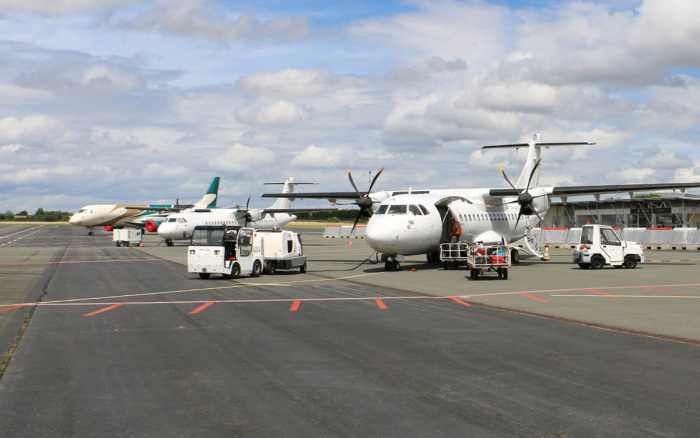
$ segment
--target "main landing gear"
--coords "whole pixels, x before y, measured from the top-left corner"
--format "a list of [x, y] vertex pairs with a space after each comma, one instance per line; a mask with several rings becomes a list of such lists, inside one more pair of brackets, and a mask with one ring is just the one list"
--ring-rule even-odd
[[173, 241], [170, 239], [166, 239], [165, 242], [166, 246], [170, 246], [169, 247], [173, 246]]
[[388, 256], [386, 257], [385, 266], [385, 271], [397, 271], [401, 270], [399, 261], [396, 258], [396, 256]]

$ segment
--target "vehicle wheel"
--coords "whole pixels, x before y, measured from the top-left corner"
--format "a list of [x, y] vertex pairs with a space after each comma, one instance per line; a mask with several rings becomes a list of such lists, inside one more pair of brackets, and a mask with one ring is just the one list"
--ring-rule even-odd
[[518, 264], [520, 261], [519, 255], [519, 251], [517, 249], [513, 248], [511, 250], [511, 263], [514, 264]]
[[394, 271], [399, 271], [401, 270], [400, 263], [397, 261], [395, 261], [394, 264]]
[[392, 270], [392, 264], [389, 260], [385, 261], [385, 271], [387, 271], [387, 272]]
[[581, 270], [582, 269], [589, 269], [590, 267], [590, 265], [586, 263], [580, 263], [578, 264]]
[[273, 275], [276, 273], [276, 266], [271, 262], [266, 262], [265, 265], [264, 273], [268, 274]]
[[479, 271], [476, 269], [471, 269], [470, 274], [470, 279], [473, 280], [477, 280], [479, 276]]
[[306, 261], [300, 268], [300, 273], [306, 273], [307, 269], [307, 266]]
[[637, 265], [637, 261], [633, 259], [630, 257], [629, 257], [625, 259], [623, 266], [627, 269], [634, 269]]
[[603, 257], [599, 255], [595, 255], [591, 258], [591, 261], [590, 265], [592, 269], [601, 269], [605, 266], [605, 261]]
[[230, 276], [232, 278], [238, 278], [240, 275], [241, 271], [240, 266], [238, 263], [234, 263], [232, 267], [232, 270]]
[[120, 247], [121, 245], [122, 244], [118, 241], [116, 242], [115, 243], [116, 247]]
[[210, 277], [210, 273], [199, 273], [199, 278], [202, 279], [209, 279]]
[[450, 263], [448, 262], [443, 262], [443, 269], [446, 270], [450, 270], [451, 268]]
[[503, 270], [503, 280], [508, 280], [508, 274], [509, 276], [508, 270], [509, 269], [505, 268]]
[[124, 241], [123, 246], [128, 247], [130, 247], [130, 243], [129, 242], [125, 242]]
[[255, 261], [253, 267], [251, 274], [251, 277], [256, 277], [260, 276], [261, 270], [262, 272], [262, 267], [260, 261]]

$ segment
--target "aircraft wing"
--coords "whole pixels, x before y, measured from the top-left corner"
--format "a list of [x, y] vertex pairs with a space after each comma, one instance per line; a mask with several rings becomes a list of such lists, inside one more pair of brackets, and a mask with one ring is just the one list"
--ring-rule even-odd
[[283, 198], [306, 199], [358, 199], [362, 197], [362, 194], [357, 192], [306, 192], [304, 193], [267, 193], [262, 195], [262, 197], [275, 198]]
[[[641, 184], [624, 184], [602, 185], [572, 186], [564, 186], [554, 187], [549, 195], [556, 196], [566, 196], [589, 195], [608, 193], [641, 192], [647, 191], [668, 190], [679, 189], [700, 188], [700, 182], [689, 182], [687, 183], [663, 183]], [[521, 193], [524, 189], [491, 189], [488, 195], [496, 197], [516, 196]]]
[[290, 209], [265, 209], [261, 211], [265, 214], [272, 213], [304, 213], [325, 212], [334, 212], [340, 210], [336, 208], [292, 208]]

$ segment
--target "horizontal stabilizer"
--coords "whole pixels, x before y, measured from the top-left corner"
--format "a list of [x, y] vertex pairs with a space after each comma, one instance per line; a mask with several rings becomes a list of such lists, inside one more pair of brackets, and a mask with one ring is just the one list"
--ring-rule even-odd
[[286, 184], [295, 185], [315, 185], [319, 183], [311, 182], [265, 182], [264, 185], [282, 185]]
[[[570, 146], [591, 145], [595, 145], [595, 142], [547, 142], [543, 143], [535, 143], [535, 146], [542, 146], [546, 147], [557, 146]], [[482, 146], [482, 149], [489, 149], [512, 148], [522, 148], [530, 146], [528, 143], [515, 143], [513, 144], [490, 145]]]

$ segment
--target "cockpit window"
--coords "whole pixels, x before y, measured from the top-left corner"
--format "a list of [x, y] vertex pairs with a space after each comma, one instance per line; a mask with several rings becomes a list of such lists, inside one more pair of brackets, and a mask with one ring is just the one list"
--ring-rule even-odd
[[403, 204], [400, 204], [396, 205], [391, 205], [388, 211], [388, 214], [393, 214], [398, 215], [403, 214], [407, 214], [407, 205]]
[[388, 205], [380, 205], [376, 212], [373, 214], [385, 214], [388, 207]]
[[77, 212], [79, 213], [83, 213], [87, 210], [84, 209], [81, 209]]
[[421, 205], [419, 205], [420, 208], [424, 215], [429, 215], [429, 211], [428, 210], [425, 206]]
[[423, 215], [417, 205], [410, 205], [409, 208], [409, 210], [412, 214], [417, 215]]
[[178, 220], [175, 218], [170, 218], [169, 217], [168, 222], [175, 222]]

